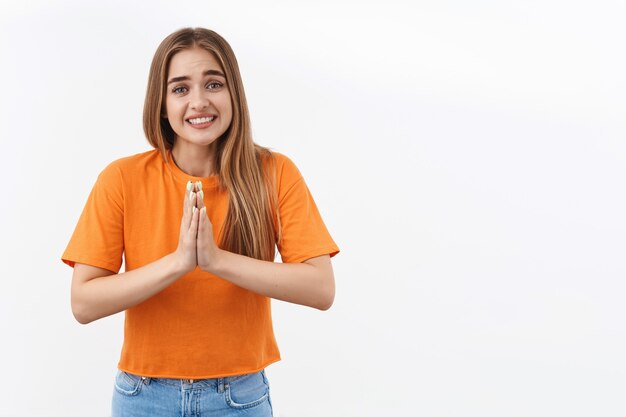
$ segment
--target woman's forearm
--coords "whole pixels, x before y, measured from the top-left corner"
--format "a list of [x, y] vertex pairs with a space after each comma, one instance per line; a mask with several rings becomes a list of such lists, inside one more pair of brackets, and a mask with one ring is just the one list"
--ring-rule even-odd
[[213, 226], [207, 215], [203, 199], [199, 198], [198, 204], [199, 213], [197, 243], [197, 264], [201, 270], [214, 274], [236, 285], [261, 295], [289, 302], [308, 306], [323, 310], [327, 310], [333, 304], [335, 292], [334, 275], [329, 254], [312, 258], [300, 263], [278, 263], [260, 260], [226, 251], [218, 247], [214, 240]]
[[215, 264], [211, 268], [210, 272], [241, 287], [265, 296], [289, 302], [308, 306], [323, 310], [329, 309], [334, 300], [335, 290], [334, 276], [330, 258], [326, 255], [310, 259], [302, 263], [278, 263], [259, 260], [219, 249]]
[[195, 269], [197, 265], [196, 244], [198, 225], [198, 211], [195, 207], [196, 192], [190, 181], [185, 193], [178, 245], [176, 251], [141, 267], [119, 274], [89, 265], [75, 264], [72, 282], [71, 297], [72, 310], [77, 321], [84, 324], [123, 311], [144, 301], [166, 288], [187, 273]]
[[72, 310], [76, 319], [82, 324], [86, 324], [101, 318], [123, 311], [144, 301], [166, 288], [182, 276], [185, 272], [178, 267], [172, 253], [139, 268], [123, 273], [102, 276], [102, 269], [80, 264], [75, 264], [74, 277], [72, 282], [71, 299]]

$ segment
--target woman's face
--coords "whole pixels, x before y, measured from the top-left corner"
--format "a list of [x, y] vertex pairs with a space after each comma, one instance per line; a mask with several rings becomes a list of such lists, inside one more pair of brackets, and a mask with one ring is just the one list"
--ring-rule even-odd
[[208, 146], [215, 142], [230, 126], [232, 118], [232, 106], [230, 94], [222, 68], [213, 54], [198, 47], [177, 52], [171, 59], [167, 73], [166, 96], [164, 114], [176, 135], [176, 142], [180, 147], [181, 141], [191, 144]]

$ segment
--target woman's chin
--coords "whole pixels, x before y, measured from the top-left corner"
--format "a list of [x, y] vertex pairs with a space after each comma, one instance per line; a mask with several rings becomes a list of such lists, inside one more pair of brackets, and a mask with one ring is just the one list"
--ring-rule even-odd
[[216, 143], [219, 138], [218, 137], [206, 138], [186, 138], [178, 136], [175, 143], [178, 143], [178, 146], [203, 147], [208, 147]]

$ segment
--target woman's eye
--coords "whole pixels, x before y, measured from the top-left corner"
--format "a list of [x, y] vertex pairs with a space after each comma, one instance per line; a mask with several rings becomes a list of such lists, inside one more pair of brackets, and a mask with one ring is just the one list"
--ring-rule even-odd
[[221, 87], [222, 85], [221, 83], [217, 82], [212, 82], [206, 85], [210, 88], [208, 89], [217, 89]]
[[[207, 84], [207, 89], [211, 90], [215, 90], [220, 88], [224, 85], [223, 84], [219, 82], [211, 82]], [[187, 88], [183, 86], [179, 86], [172, 89], [172, 93], [177, 94], [181, 94], [185, 92]]]

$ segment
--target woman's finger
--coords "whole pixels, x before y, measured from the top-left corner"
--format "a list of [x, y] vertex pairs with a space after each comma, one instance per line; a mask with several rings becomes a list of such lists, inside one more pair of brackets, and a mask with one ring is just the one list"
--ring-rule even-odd
[[189, 195], [192, 188], [192, 186], [191, 181], [188, 181], [186, 185], [186, 187], [184, 195], [183, 214], [184, 215], [186, 214], [188, 206]]
[[191, 225], [192, 217], [193, 213], [193, 209], [196, 208], [196, 194], [194, 191], [190, 191], [189, 196], [187, 199], [187, 204], [188, 204], [186, 212], [187, 218], [186, 216], [185, 227], [187, 229], [189, 229]]
[[193, 185], [191, 181], [187, 181], [183, 202], [183, 215], [181, 221], [181, 234], [189, 228], [189, 224], [191, 216], [190, 198], [190, 194], [193, 188]]
[[201, 209], [205, 206], [204, 201], [204, 193], [202, 189], [202, 184], [199, 180], [196, 184], [197, 190], [198, 188], [197, 197], [197, 209]]
[[198, 231], [198, 236], [199, 238], [203, 236], [204, 231], [206, 227], [206, 222], [207, 218], [206, 209], [207, 208], [203, 207], [199, 210]]
[[211, 269], [211, 265], [214, 263], [217, 249], [214, 239], [212, 225], [210, 220], [206, 212], [206, 206], [197, 212], [199, 212], [199, 227], [197, 241], [197, 264], [201, 270], [209, 272]]
[[189, 232], [191, 236], [194, 240], [197, 239], [198, 230], [199, 210], [194, 206], [192, 209], [192, 213], [191, 224], [189, 228]]
[[194, 207], [195, 203], [194, 185], [190, 180], [185, 187], [183, 206], [183, 213], [181, 221], [179, 241], [178, 246], [175, 252], [176, 256], [180, 261], [181, 265], [184, 265], [185, 270], [192, 271], [197, 265], [197, 226], [194, 227], [194, 220], [197, 224], [197, 214], [194, 218], [193, 212], [198, 210]]

